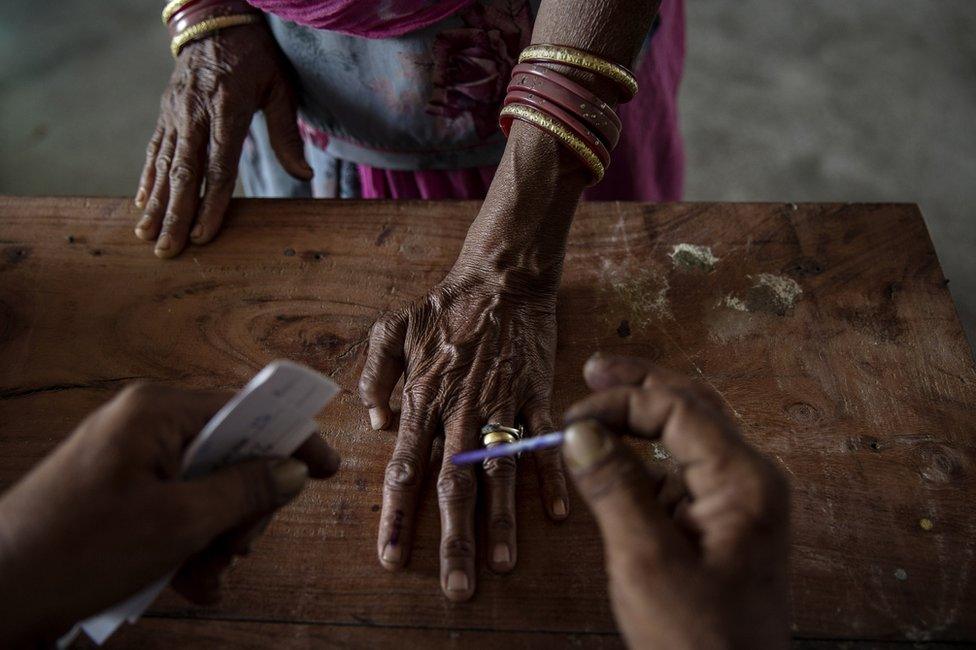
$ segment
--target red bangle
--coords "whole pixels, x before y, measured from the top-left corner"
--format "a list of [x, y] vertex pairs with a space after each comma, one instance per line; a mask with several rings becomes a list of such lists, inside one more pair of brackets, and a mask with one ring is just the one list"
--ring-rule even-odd
[[205, 20], [218, 16], [260, 13], [252, 6], [243, 0], [197, 0], [184, 6], [173, 15], [167, 25], [170, 37], [174, 37]]
[[580, 100], [595, 107], [602, 112], [606, 119], [616, 126], [620, 131], [621, 123], [615, 111], [604, 101], [587, 89], [566, 76], [542, 65], [530, 63], [524, 63], [514, 66], [512, 73], [512, 79], [521, 74], [531, 74], [558, 85], [578, 96]]
[[[571, 131], [584, 142], [589, 149], [597, 156], [604, 167], [608, 167], [610, 160], [610, 154], [599, 138], [582, 123], [576, 116], [565, 110], [555, 103], [538, 95], [517, 90], [510, 90], [504, 101], [504, 106], [515, 103], [526, 105], [547, 114], [561, 122]], [[500, 125], [507, 138], [511, 125], [511, 119], [504, 115], [500, 121]]]
[[620, 130], [619, 126], [610, 120], [605, 113], [592, 103], [586, 101], [563, 87], [544, 78], [527, 73], [523, 73], [514, 76], [508, 87], [510, 93], [516, 90], [536, 95], [565, 109], [575, 116], [581, 118], [588, 126], [594, 130], [608, 150], [612, 150], [619, 140]]

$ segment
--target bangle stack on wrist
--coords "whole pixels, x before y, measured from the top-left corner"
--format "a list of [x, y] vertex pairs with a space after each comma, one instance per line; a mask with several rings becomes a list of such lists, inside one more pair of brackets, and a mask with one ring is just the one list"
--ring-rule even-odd
[[175, 58], [186, 44], [204, 37], [218, 30], [240, 25], [255, 23], [262, 19], [261, 12], [243, 0], [172, 0], [163, 8], [162, 21], [167, 27], [171, 40], [171, 52]]
[[619, 141], [621, 123], [613, 109], [596, 95], [544, 63], [572, 66], [583, 69], [606, 78], [619, 85], [628, 102], [637, 92], [637, 82], [632, 73], [624, 67], [583, 51], [560, 45], [531, 45], [523, 51], [512, 73], [512, 78], [499, 120], [503, 132], [508, 135], [513, 120], [524, 121], [550, 134], [577, 155], [591, 173], [593, 185], [602, 178], [610, 161], [610, 153]]

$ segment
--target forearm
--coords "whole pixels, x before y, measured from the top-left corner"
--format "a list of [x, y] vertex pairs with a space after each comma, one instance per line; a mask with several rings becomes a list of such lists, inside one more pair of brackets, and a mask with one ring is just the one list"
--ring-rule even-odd
[[[552, 286], [558, 283], [567, 236], [579, 200], [590, 179], [590, 173], [578, 158], [552, 136], [534, 127], [516, 120], [513, 124], [505, 152], [480, 213], [469, 231], [461, 258], [464, 262], [499, 270], [519, 270]], [[571, 0], [543, 0], [535, 25], [532, 42], [565, 45], [581, 49], [613, 62], [631, 67], [657, 12], [658, 2], [649, 0], [623, 0], [579, 2]], [[560, 65], [557, 70], [590, 90], [614, 107], [620, 99], [620, 91], [612, 81], [576, 68]]]

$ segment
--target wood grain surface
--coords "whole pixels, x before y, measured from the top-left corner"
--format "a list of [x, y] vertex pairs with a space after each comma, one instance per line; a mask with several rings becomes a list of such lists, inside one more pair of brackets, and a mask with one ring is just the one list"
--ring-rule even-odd
[[[519, 565], [511, 576], [494, 576], [481, 564], [477, 596], [469, 604], [449, 604], [440, 593], [437, 576], [438, 517], [429, 480], [412, 562], [406, 573], [389, 574], [374, 559], [383, 469], [393, 446], [393, 434], [372, 431], [354, 395], [369, 326], [379, 314], [420, 296], [448, 270], [477, 207], [476, 203], [236, 201], [224, 232], [215, 243], [164, 263], [131, 234], [137, 211], [124, 199], [1, 199], [0, 203], [0, 488], [6, 488], [63, 439], [81, 418], [130, 380], [143, 379], [194, 387], [238, 387], [269, 360], [286, 356], [332, 375], [346, 390], [320, 418], [321, 429], [344, 456], [343, 469], [334, 480], [313, 486], [278, 516], [252, 555], [231, 571], [222, 603], [200, 610], [169, 592], [154, 605], [149, 618], [111, 641], [114, 646], [213, 644], [306, 646], [326, 643], [355, 646], [617, 646], [596, 530], [577, 500], [568, 522], [553, 524], [542, 515], [534, 471], [519, 473]], [[708, 383], [720, 391], [748, 439], [781, 464], [793, 485], [793, 549], [791, 577], [795, 635], [806, 641], [976, 641], [976, 487], [974, 483], [976, 378], [973, 362], [920, 213], [911, 205], [676, 204], [660, 206], [610, 203], [583, 205], [574, 224], [560, 296], [556, 396], [558, 410], [585, 393], [579, 369], [594, 350], [643, 355]], [[694, 250], [673, 248], [681, 243], [709, 247], [717, 262]], [[640, 447], [651, 463], [662, 450]]]

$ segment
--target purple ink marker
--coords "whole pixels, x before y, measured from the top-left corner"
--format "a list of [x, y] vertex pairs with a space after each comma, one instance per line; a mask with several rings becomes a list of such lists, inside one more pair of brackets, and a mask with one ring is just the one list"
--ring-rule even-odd
[[480, 462], [492, 458], [512, 456], [524, 452], [561, 446], [565, 437], [565, 432], [558, 431], [547, 434], [523, 439], [514, 443], [501, 444], [488, 448], [461, 452], [452, 456], [451, 460], [454, 465], [462, 465]]

